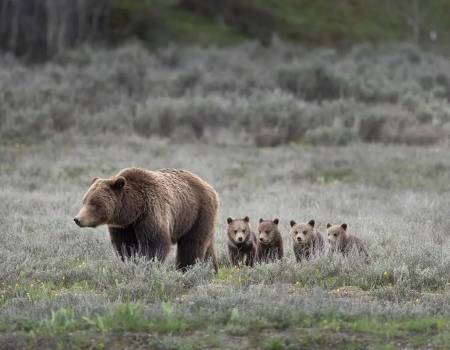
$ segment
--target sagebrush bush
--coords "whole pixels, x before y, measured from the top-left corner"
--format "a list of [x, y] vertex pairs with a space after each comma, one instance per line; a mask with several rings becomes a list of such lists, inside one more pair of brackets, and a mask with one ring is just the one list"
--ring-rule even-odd
[[160, 136], [180, 140], [200, 140], [211, 143], [255, 144], [261, 146], [272, 146], [294, 142], [309, 142], [313, 144], [336, 145], [355, 141], [414, 144], [432, 144], [448, 138], [450, 126], [450, 111], [448, 107], [449, 85], [449, 64], [446, 58], [405, 45], [374, 48], [367, 45], [357, 47], [345, 54], [338, 54], [330, 49], [309, 51], [275, 40], [270, 48], [252, 42], [228, 49], [171, 47], [149, 52], [136, 43], [109, 50], [93, 50], [86, 46], [72, 52], [63, 52], [52, 61], [39, 66], [26, 66], [7, 55], [0, 57], [0, 136], [7, 138], [41, 138], [70, 129], [80, 133], [93, 135], [103, 132], [136, 134], [142, 137]]

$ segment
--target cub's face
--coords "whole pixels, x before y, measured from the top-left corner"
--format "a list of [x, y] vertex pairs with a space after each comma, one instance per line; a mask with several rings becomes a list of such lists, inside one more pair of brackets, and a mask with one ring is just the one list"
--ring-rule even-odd
[[83, 198], [83, 204], [79, 212], [74, 219], [76, 224], [81, 227], [96, 227], [105, 224], [110, 223], [116, 208], [119, 204], [123, 195], [122, 191], [126, 181], [124, 177], [120, 176], [109, 179], [104, 179], [94, 178], [90, 187]]
[[269, 244], [273, 242], [276, 238], [278, 234], [278, 226], [279, 220], [277, 219], [272, 220], [274, 221], [260, 219], [259, 221], [258, 232], [258, 239], [261, 244]]
[[244, 219], [236, 219], [228, 218], [227, 221], [228, 225], [227, 232], [229, 239], [236, 244], [244, 243], [248, 240], [250, 235], [249, 218], [247, 215]]
[[307, 223], [296, 223], [293, 219], [290, 223], [291, 227], [291, 236], [295, 243], [301, 244], [305, 244], [311, 241], [314, 237], [314, 229], [315, 221], [311, 220]]
[[340, 243], [346, 239], [347, 235], [346, 231], [348, 226], [344, 223], [340, 225], [335, 225], [327, 224], [327, 230], [328, 240], [331, 246], [335, 246], [340, 244]]

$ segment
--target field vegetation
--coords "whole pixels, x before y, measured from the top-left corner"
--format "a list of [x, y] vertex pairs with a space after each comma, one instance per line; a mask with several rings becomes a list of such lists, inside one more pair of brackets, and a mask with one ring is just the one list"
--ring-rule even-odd
[[[172, 46], [150, 53], [135, 42], [115, 49], [82, 48], [60, 54], [46, 64], [29, 66], [9, 55], [0, 56], [0, 348], [143, 348], [166, 349], [254, 348], [269, 349], [326, 348], [342, 349], [447, 348], [450, 341], [450, 186], [449, 177], [450, 94], [449, 59], [408, 45], [358, 46], [345, 53], [322, 49], [310, 50], [276, 40], [269, 48], [253, 42], [228, 49]], [[167, 262], [122, 261], [115, 255], [105, 228], [81, 230], [72, 222], [93, 176], [108, 177], [131, 165], [153, 169], [173, 167], [190, 169], [211, 183], [222, 197], [216, 239], [220, 267], [216, 275], [208, 264], [198, 265], [184, 274], [175, 270], [173, 252]], [[287, 256], [280, 262], [233, 269], [228, 262], [226, 247], [226, 218], [247, 216], [255, 230], [258, 218], [279, 218]], [[322, 256], [296, 264], [288, 234], [290, 219], [298, 221], [313, 219], [323, 235], [327, 223], [347, 222], [350, 231], [368, 242], [371, 264], [358, 257]]]
[[39, 139], [68, 131], [91, 135], [108, 132], [147, 137], [157, 136], [181, 140], [199, 140], [209, 144], [273, 146], [292, 143], [308, 145], [343, 145], [355, 142], [379, 142], [387, 144], [429, 145], [445, 142], [450, 134], [450, 110], [448, 104], [450, 93], [450, 63], [446, 57], [423, 51], [411, 45], [383, 46], [360, 45], [344, 55], [330, 49], [311, 50], [277, 41], [269, 49], [256, 43], [248, 43], [234, 48], [220, 49], [183, 48], [169, 47], [150, 53], [135, 43], [112, 50], [94, 50], [87, 48], [66, 53], [43, 65], [26, 67], [9, 55], [0, 57], [0, 135], [7, 139]]

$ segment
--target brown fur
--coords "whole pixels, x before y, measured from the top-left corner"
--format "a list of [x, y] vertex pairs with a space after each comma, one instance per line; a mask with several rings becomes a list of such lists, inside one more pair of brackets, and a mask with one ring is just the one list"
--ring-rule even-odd
[[236, 219], [228, 218], [227, 221], [228, 225], [227, 229], [228, 241], [228, 246], [230, 261], [234, 266], [238, 266], [243, 263], [248, 266], [253, 266], [257, 251], [256, 235], [251, 230], [249, 224], [249, 216], [242, 219]]
[[367, 251], [365, 242], [355, 236], [348, 233], [347, 230], [347, 224], [343, 224], [339, 225], [335, 225], [327, 224], [327, 228], [328, 240], [330, 244], [330, 252], [339, 252], [346, 256], [353, 250], [355, 250], [361, 255], [363, 255], [367, 260], [369, 256]]
[[290, 233], [293, 241], [293, 247], [294, 253], [298, 263], [303, 259], [309, 260], [313, 256], [323, 253], [324, 241], [321, 234], [314, 229], [315, 221], [311, 220], [307, 223], [296, 223], [293, 219], [290, 223], [291, 229]]
[[217, 266], [214, 248], [214, 228], [219, 202], [218, 194], [208, 183], [189, 171], [170, 169], [152, 171], [136, 168], [126, 168], [110, 179], [95, 179], [83, 199], [83, 206], [75, 220], [80, 227], [96, 227], [103, 224], [108, 225], [112, 242], [123, 260], [137, 254], [151, 259], [156, 258], [163, 261], [169, 253], [171, 245], [177, 243], [177, 252], [176, 263], [177, 267], [184, 270], [198, 260], [211, 259], [217, 270]]
[[257, 250], [258, 256], [258, 261], [263, 262], [272, 262], [283, 258], [283, 246], [282, 237], [280, 232], [278, 228], [278, 224], [279, 220], [275, 218], [273, 221], [269, 220], [260, 219], [258, 229], [258, 246]]

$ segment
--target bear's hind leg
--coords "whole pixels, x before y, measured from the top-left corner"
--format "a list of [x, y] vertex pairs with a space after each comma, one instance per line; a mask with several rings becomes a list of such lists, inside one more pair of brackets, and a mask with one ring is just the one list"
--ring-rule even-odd
[[191, 230], [180, 238], [177, 242], [176, 269], [180, 269], [184, 272], [191, 266], [195, 264], [199, 260], [203, 260], [205, 256], [206, 251], [205, 242], [202, 241], [195, 230]]
[[[190, 230], [178, 239], [177, 244], [177, 252], [176, 263], [177, 269], [184, 271], [190, 266], [194, 265], [198, 261], [204, 261], [205, 257], [215, 257], [213, 241], [214, 241], [214, 220], [213, 220], [207, 216], [202, 216]], [[213, 264], [216, 265], [215, 258], [213, 258]]]
[[124, 260], [129, 259], [137, 253], [139, 245], [133, 228], [131, 226], [124, 228], [108, 227], [109, 230], [111, 241], [117, 252], [120, 256], [123, 262]]

